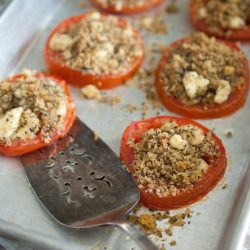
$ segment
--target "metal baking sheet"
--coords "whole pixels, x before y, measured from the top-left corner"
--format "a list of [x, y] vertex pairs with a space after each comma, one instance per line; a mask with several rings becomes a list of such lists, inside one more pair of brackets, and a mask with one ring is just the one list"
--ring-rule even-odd
[[[226, 118], [200, 122], [213, 130], [222, 139], [227, 151], [229, 163], [225, 178], [230, 185], [224, 190], [217, 188], [209, 194], [207, 198], [190, 208], [194, 212], [190, 225], [174, 230], [174, 239], [178, 242], [173, 248], [166, 243], [167, 249], [186, 250], [184, 249], [207, 250], [240, 249], [246, 232], [249, 219], [250, 203], [250, 168], [249, 164], [250, 138], [249, 128], [250, 120], [249, 110], [250, 106], [250, 96], [243, 109], [231, 116]], [[21, 239], [25, 240], [38, 244], [43, 245], [45, 249], [93, 249], [97, 247], [101, 249], [129, 249], [136, 247], [135, 243], [127, 238], [126, 234], [113, 227], [104, 227], [88, 230], [74, 230], [63, 227], [51, 219], [38, 202], [29, 185], [18, 159], [12, 159], [0, 156], [0, 236], [10, 239]], [[24, 68], [41, 70], [45, 68], [43, 61], [43, 46], [48, 35], [53, 26], [66, 17], [84, 12], [94, 8], [85, 0], [80, 1], [86, 4], [85, 8], [79, 7], [79, 0], [25, 0], [21, 1], [13, 0], [0, 18], [0, 72], [1, 78], [17, 72]], [[121, 103], [115, 107], [90, 101], [83, 100], [80, 96], [79, 89], [71, 88], [71, 92], [74, 98], [77, 109], [77, 115], [102, 137], [118, 155], [121, 136], [124, 129], [131, 121], [141, 119], [141, 111], [137, 111], [132, 114], [125, 112], [124, 107], [127, 103], [139, 104], [145, 100], [145, 95], [141, 90], [131, 87], [122, 86], [108, 92], [109, 94], [121, 96]], [[148, 48], [155, 42], [166, 45], [175, 40], [187, 35], [193, 31], [188, 19], [188, 0], [179, 0], [177, 4], [179, 8], [179, 13], [174, 15], [164, 13], [164, 19], [169, 28], [168, 33], [163, 35], [152, 35], [142, 32]], [[0, 244], [9, 249], [27, 249], [25, 245], [4, 240], [0, 238]], [[150, 108], [145, 117], [155, 116], [157, 110], [162, 115], [174, 115], [164, 109], [155, 110]], [[240, 44], [250, 60], [250, 43]], [[229, 139], [222, 134], [228, 129], [233, 130], [234, 136]], [[154, 15], [165, 10], [163, 6], [153, 12], [146, 13], [148, 15]], [[137, 16], [127, 19], [137, 19]], [[170, 242], [168, 237], [165, 242]]]

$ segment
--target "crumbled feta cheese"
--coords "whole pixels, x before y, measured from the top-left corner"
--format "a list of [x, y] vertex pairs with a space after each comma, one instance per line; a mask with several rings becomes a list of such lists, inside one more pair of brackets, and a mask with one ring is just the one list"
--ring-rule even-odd
[[57, 116], [64, 117], [66, 115], [67, 111], [67, 102], [66, 104], [65, 100], [60, 100], [58, 107], [56, 113], [57, 111]]
[[117, 3], [116, 1], [115, 7], [116, 11], [121, 11], [123, 7], [123, 3], [119, 1]]
[[102, 15], [98, 12], [94, 12], [90, 14], [89, 14], [88, 18], [91, 20], [100, 20], [101, 16]]
[[108, 51], [103, 49], [100, 49], [96, 50], [94, 54], [95, 54], [95, 57], [101, 60], [106, 58], [108, 54]]
[[205, 160], [201, 159], [200, 158], [200, 162], [199, 169], [203, 171], [204, 172], [206, 172], [209, 166]]
[[23, 68], [22, 73], [23, 74], [29, 76], [31, 76], [35, 74], [37, 72], [35, 70], [31, 70], [26, 68]]
[[190, 144], [193, 145], [198, 145], [202, 143], [205, 137], [203, 132], [199, 129], [195, 129], [193, 133], [193, 137], [190, 138]]
[[88, 99], [94, 99], [99, 100], [101, 99], [101, 95], [99, 90], [98, 90], [96, 86], [92, 85], [87, 85], [81, 89], [81, 91], [84, 97]]
[[73, 42], [73, 40], [69, 35], [56, 33], [52, 38], [50, 41], [49, 45], [51, 49], [59, 51], [61, 51], [65, 50], [71, 46]]
[[190, 144], [195, 146], [200, 144], [204, 141], [205, 137], [205, 136], [202, 130], [196, 127], [190, 125], [186, 125], [182, 127], [188, 131], [192, 131], [191, 136], [189, 136], [188, 141]]
[[206, 91], [209, 84], [209, 80], [203, 77], [198, 75], [195, 71], [190, 71], [192, 72], [187, 72], [184, 77], [183, 80], [184, 87], [188, 96], [191, 98], [197, 97], [195, 96]]
[[126, 27], [128, 28], [124, 29], [123, 34], [126, 36], [131, 36], [132, 37], [134, 33], [133, 34], [133, 29], [130, 27]]
[[244, 27], [246, 24], [244, 20], [240, 17], [236, 16], [237, 17], [232, 17], [229, 22], [229, 25], [231, 29], [238, 29]]
[[200, 8], [198, 11], [198, 14], [199, 18], [203, 19], [204, 18], [207, 16], [207, 12], [206, 8], [202, 7], [204, 8]]
[[219, 83], [218, 87], [216, 91], [216, 94], [214, 98], [214, 102], [218, 104], [220, 104], [226, 101], [228, 98], [231, 92], [231, 86], [229, 82], [225, 80], [220, 80]]
[[21, 107], [17, 107], [19, 108], [10, 109], [12, 110], [8, 111], [5, 115], [0, 118], [0, 138], [1, 140], [5, 140], [11, 137], [15, 132], [18, 129], [22, 113], [23, 113], [23, 108]]
[[109, 53], [114, 53], [115, 49], [114, 45], [112, 43], [108, 42], [107, 42], [103, 44], [103, 48]]
[[173, 135], [170, 139], [169, 142], [171, 146], [175, 148], [180, 150], [184, 148], [187, 144], [187, 141], [182, 138], [181, 136], [176, 134], [177, 135]]
[[22, 112], [22, 120], [24, 117], [25, 123], [20, 126], [13, 135], [12, 134], [13, 139], [20, 139], [29, 138], [33, 138], [39, 130], [40, 126], [40, 122], [36, 114], [29, 109], [26, 110]]

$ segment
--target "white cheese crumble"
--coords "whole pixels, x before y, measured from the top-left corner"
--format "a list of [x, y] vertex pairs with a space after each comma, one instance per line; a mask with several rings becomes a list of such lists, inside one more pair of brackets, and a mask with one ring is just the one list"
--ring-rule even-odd
[[198, 11], [198, 14], [199, 18], [203, 19], [204, 18], [207, 16], [207, 12], [206, 8], [202, 7], [204, 8], [200, 8]]
[[231, 86], [229, 82], [225, 80], [220, 80], [218, 86], [217, 91], [216, 89], [216, 94], [214, 98], [214, 102], [218, 104], [220, 104], [226, 101], [231, 93]]
[[57, 34], [53, 35], [52, 39], [51, 39], [49, 44], [50, 48], [54, 50], [61, 51], [65, 50], [71, 46], [73, 42], [73, 40], [69, 35], [56, 33]]
[[205, 136], [202, 130], [196, 127], [190, 125], [187, 125], [183, 126], [183, 130], [184, 129], [188, 131], [192, 131], [191, 135], [188, 139], [188, 141], [190, 144], [195, 146], [200, 144], [204, 141], [205, 137]]
[[238, 29], [243, 27], [247, 24], [245, 22], [241, 17], [235, 16], [236, 17], [232, 17], [229, 22], [229, 25], [231, 29]]
[[203, 77], [198, 75], [197, 72], [193, 71], [189, 71], [191, 72], [187, 72], [184, 77], [183, 80], [184, 87], [187, 94], [190, 98], [193, 98], [202, 93], [206, 91], [208, 86], [210, 82], [209, 80]]
[[59, 104], [57, 108], [56, 112], [58, 116], [63, 117], [66, 115], [67, 111], [67, 104], [65, 100], [60, 100]]
[[170, 144], [173, 148], [181, 150], [187, 145], [187, 141], [183, 139], [180, 135], [175, 134], [175, 135], [172, 136], [169, 141]]
[[24, 126], [20, 126], [13, 135], [12, 134], [13, 139], [17, 139], [22, 138], [22, 139], [27, 138], [33, 138], [36, 134], [38, 131], [40, 126], [40, 122], [36, 114], [29, 109], [27, 109], [22, 113], [22, 117], [26, 118], [25, 119], [25, 124], [22, 125]]
[[1, 140], [5, 140], [9, 138], [15, 133], [19, 126], [21, 116], [24, 110], [22, 107], [20, 107], [12, 109], [5, 113], [5, 115], [0, 118], [0, 138]]
[[209, 166], [205, 160], [201, 159], [200, 158], [200, 162], [199, 169], [203, 171], [204, 172], [206, 172]]
[[81, 91], [84, 97], [88, 99], [93, 99], [100, 100], [101, 98], [101, 94], [97, 87], [93, 85], [87, 85], [81, 89]]

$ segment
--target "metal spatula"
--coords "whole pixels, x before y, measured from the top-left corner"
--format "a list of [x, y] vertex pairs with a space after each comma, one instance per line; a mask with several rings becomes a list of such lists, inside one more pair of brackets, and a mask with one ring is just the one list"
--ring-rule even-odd
[[94, 132], [77, 118], [73, 127], [66, 137], [40, 150], [25, 155], [20, 158], [27, 176], [37, 196], [49, 213], [59, 222], [71, 228], [86, 228], [103, 225], [114, 225], [118, 226], [128, 233], [143, 249], [153, 250], [157, 249], [153, 243], [138, 229], [126, 220], [126, 215], [137, 203], [139, 199], [139, 192], [137, 187], [131, 177], [124, 168], [122, 162], [106, 144], [100, 139], [94, 139]]

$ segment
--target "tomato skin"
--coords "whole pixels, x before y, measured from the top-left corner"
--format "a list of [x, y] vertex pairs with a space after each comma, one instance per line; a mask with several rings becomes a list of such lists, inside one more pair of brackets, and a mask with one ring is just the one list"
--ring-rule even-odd
[[[199, 201], [211, 191], [218, 183], [222, 178], [226, 170], [227, 163], [226, 152], [224, 147], [220, 139], [213, 133], [211, 133], [212, 137], [217, 147], [220, 157], [214, 157], [209, 160], [213, 160], [213, 161], [208, 170], [201, 180], [194, 184], [193, 188], [188, 190], [179, 192], [176, 196], [171, 195], [164, 197], [160, 197], [155, 194], [151, 194], [147, 193], [145, 188], [140, 189], [140, 194], [141, 196], [140, 201], [147, 207], [151, 209], [160, 210], [164, 210], [175, 209], [185, 207]], [[209, 133], [210, 130], [199, 124], [191, 120], [185, 118], [181, 118], [165, 116], [161, 116], [148, 119], [131, 123], [131, 125], [126, 128], [123, 134], [121, 145], [121, 158], [127, 167], [129, 171], [133, 176], [133, 171], [130, 165], [133, 161], [133, 149], [126, 143], [129, 138], [134, 138], [135, 143], [140, 141], [140, 136], [148, 130], [152, 128], [158, 128], [162, 126], [166, 121], [173, 121], [180, 125], [190, 124], [195, 126], [201, 129], [205, 133]]]
[[160, 5], [165, 1], [163, 0], [148, 0], [148, 2], [141, 6], [131, 7], [126, 6], [124, 7], [120, 10], [116, 10], [113, 6], [109, 6], [105, 8], [97, 1], [99, 0], [90, 0], [100, 9], [106, 11], [109, 13], [116, 14], [135, 14], [147, 11]]
[[[183, 104], [178, 100], [170, 95], [167, 94], [164, 88], [161, 83], [160, 77], [161, 71], [165, 63], [169, 60], [169, 55], [167, 49], [163, 54], [162, 59], [161, 59], [156, 72], [156, 77], [155, 86], [159, 97], [164, 106], [169, 110], [173, 112], [189, 118], [198, 119], [211, 119], [218, 118], [230, 115], [242, 107], [245, 103], [247, 98], [249, 86], [249, 69], [248, 62], [246, 58], [244, 60], [244, 68], [245, 80], [243, 84], [233, 93], [229, 97], [227, 101], [221, 104], [217, 104], [216, 106], [205, 109], [203, 105], [199, 104], [188, 106]], [[234, 43], [229, 41], [219, 40], [234, 50], [240, 51], [240, 48]], [[188, 38], [183, 38], [169, 45], [170, 48], [175, 48], [180, 44], [184, 42], [188, 41]]]
[[243, 29], [231, 30], [227, 34], [226, 32], [219, 34], [216, 32], [214, 32], [210, 31], [208, 25], [204, 22], [203, 21], [196, 18], [196, 0], [191, 0], [189, 6], [189, 14], [191, 22], [193, 25], [193, 26], [209, 35], [218, 37], [218, 38], [234, 40], [250, 40], [250, 24], [249, 24], [245, 27]]
[[[64, 136], [65, 136], [72, 126], [74, 122], [75, 118], [75, 106], [74, 104], [67, 85], [65, 81], [62, 79], [52, 75], [43, 73], [36, 73], [35, 76], [39, 77], [48, 78], [53, 80], [59, 85], [63, 86], [64, 88], [65, 93], [68, 99], [68, 108], [67, 113], [65, 118], [65, 122], [61, 128], [57, 131], [53, 131], [53, 135], [49, 143], [44, 142], [41, 137], [41, 133], [37, 135], [32, 139], [21, 141], [16, 142], [9, 146], [0, 145], [0, 152], [7, 156], [12, 157], [18, 156], [34, 151], [47, 145], [55, 141]], [[25, 75], [20, 74], [12, 77], [11, 79], [14, 83], [15, 79], [17, 79], [23, 77], [25, 77]]]
[[[64, 20], [55, 27], [50, 34], [47, 40], [44, 51], [44, 59], [48, 69], [53, 73], [60, 76], [75, 87], [82, 87], [86, 85], [91, 84], [96, 85], [100, 89], [109, 89], [113, 88], [122, 84], [129, 79], [137, 72], [141, 65], [144, 59], [145, 55], [144, 43], [142, 38], [137, 30], [133, 29], [134, 34], [136, 38], [137, 38], [143, 52], [141, 56], [137, 57], [131, 66], [131, 68], [126, 72], [115, 74], [97, 75], [87, 74], [82, 71], [74, 69], [66, 65], [60, 60], [59, 53], [50, 49], [49, 43], [54, 34], [62, 30], [67, 29], [73, 25], [79, 22], [86, 17], [86, 14], [82, 15], [73, 16]], [[126, 21], [120, 18], [119, 19], [119, 25], [125, 26]]]

